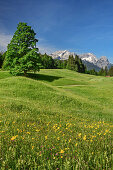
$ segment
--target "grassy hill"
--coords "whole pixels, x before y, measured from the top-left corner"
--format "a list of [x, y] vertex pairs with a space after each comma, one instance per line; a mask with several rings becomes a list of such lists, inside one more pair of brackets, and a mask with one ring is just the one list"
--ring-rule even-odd
[[3, 169], [9, 168], [16, 169], [69, 169], [112, 169], [113, 163], [113, 110], [113, 77], [102, 77], [82, 74], [67, 70], [59, 70], [42, 70], [36, 74], [29, 73], [27, 77], [20, 76], [16, 77], [13, 77], [7, 72], [0, 71], [0, 125], [1, 141], [0, 146], [1, 148], [0, 165]]

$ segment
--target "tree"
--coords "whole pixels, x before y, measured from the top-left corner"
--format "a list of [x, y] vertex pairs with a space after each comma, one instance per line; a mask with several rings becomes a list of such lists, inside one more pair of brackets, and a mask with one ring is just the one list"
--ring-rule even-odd
[[110, 76], [113, 76], [113, 67], [112, 65], [108, 72], [109, 77]]
[[89, 74], [93, 75], [97, 75], [97, 71], [96, 73], [95, 69], [91, 69], [90, 71], [89, 69]]
[[108, 75], [108, 69], [106, 65], [105, 68], [104, 73], [105, 71], [104, 76], [106, 76]]
[[75, 60], [73, 55], [69, 55], [69, 56], [67, 64], [67, 69], [74, 70], [75, 70]]
[[5, 58], [6, 52], [0, 52], [0, 68], [2, 68], [3, 64]]
[[36, 34], [32, 28], [31, 30], [31, 26], [28, 26], [27, 23], [24, 23], [20, 22], [17, 27], [17, 29], [10, 43], [9, 45], [8, 43], [7, 51], [4, 63], [4, 68], [6, 68], [14, 75], [16, 75], [21, 72], [25, 72], [24, 73], [25, 76], [27, 72], [31, 70], [35, 71], [39, 71], [40, 67], [40, 57], [38, 53], [38, 48], [36, 48], [36, 44], [38, 41], [35, 37]]
[[104, 76], [105, 73], [103, 68], [103, 66], [99, 72], [99, 74], [100, 76]]
[[2, 67], [3, 61], [3, 56], [1, 52], [0, 54], [0, 69]]
[[85, 73], [86, 68], [82, 62], [83, 61], [79, 58], [80, 57], [76, 55], [75, 58], [72, 54], [72, 56], [69, 56], [67, 63], [67, 69], [73, 70], [77, 72], [84, 73]]
[[50, 56], [45, 53], [44, 55], [39, 54], [41, 55], [41, 61], [43, 68], [48, 69], [53, 69], [54, 67], [54, 61], [51, 56]]

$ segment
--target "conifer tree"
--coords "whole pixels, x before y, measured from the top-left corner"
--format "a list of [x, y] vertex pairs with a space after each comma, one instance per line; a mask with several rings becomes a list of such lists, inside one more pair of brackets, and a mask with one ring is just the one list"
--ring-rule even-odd
[[113, 67], [112, 65], [108, 72], [109, 77], [110, 76], [113, 76]]
[[105, 72], [104, 75], [107, 76], [108, 74], [108, 69], [106, 65], [104, 72]]

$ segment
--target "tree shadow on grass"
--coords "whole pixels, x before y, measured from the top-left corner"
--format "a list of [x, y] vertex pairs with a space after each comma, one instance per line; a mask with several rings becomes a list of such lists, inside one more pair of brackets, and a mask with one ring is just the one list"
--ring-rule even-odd
[[64, 77], [54, 76], [47, 75], [41, 74], [39, 74], [27, 73], [27, 77], [35, 80], [39, 80], [51, 82], [55, 80], [57, 80], [61, 78], [62, 78]]

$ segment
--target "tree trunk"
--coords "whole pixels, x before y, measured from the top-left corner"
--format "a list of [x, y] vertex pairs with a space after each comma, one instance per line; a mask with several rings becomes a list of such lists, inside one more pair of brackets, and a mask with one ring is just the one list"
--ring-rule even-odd
[[25, 69], [24, 71], [24, 75], [26, 78], [27, 74], [27, 71]]

